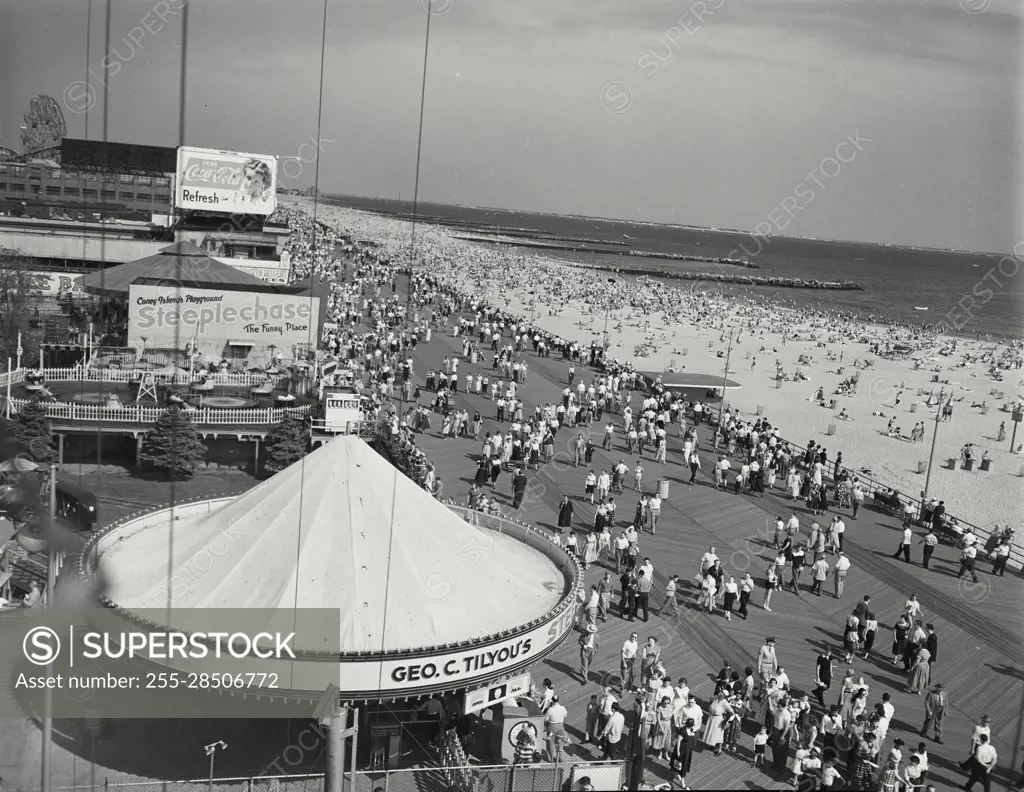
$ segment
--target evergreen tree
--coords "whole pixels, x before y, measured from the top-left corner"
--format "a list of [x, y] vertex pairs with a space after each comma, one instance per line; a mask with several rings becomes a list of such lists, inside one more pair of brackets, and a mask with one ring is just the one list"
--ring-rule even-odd
[[282, 422], [276, 425], [265, 441], [266, 452], [264, 466], [264, 471], [271, 475], [283, 470], [304, 457], [308, 451], [309, 443], [309, 432], [303, 419], [294, 417], [286, 417]]
[[9, 427], [9, 436], [17, 445], [20, 451], [28, 454], [39, 463], [49, 463], [57, 460], [57, 453], [53, 443], [50, 431], [50, 424], [45, 407], [38, 399], [25, 404]]
[[207, 450], [198, 435], [187, 412], [172, 406], [161, 414], [152, 430], [145, 436], [140, 455], [142, 462], [162, 471], [171, 479], [184, 479], [193, 476], [199, 464], [204, 461]]

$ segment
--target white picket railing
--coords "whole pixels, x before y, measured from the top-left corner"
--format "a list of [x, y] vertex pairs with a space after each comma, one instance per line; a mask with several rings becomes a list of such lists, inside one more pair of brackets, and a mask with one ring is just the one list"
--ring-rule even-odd
[[[286, 374], [271, 375], [258, 373], [221, 373], [201, 375], [198, 371], [191, 376], [187, 373], [172, 376], [161, 375], [150, 369], [114, 368], [92, 368], [84, 369], [80, 368], [43, 369], [44, 380], [51, 382], [75, 381], [115, 383], [128, 383], [140, 381], [144, 373], [153, 373], [156, 379], [178, 385], [186, 385], [193, 381], [199, 381], [204, 375], [207, 382], [215, 385], [247, 387], [256, 387], [270, 380], [276, 388], [285, 385], [289, 382], [290, 376]], [[26, 370], [12, 372], [12, 384], [24, 381]], [[6, 378], [0, 381], [0, 387], [6, 387]], [[15, 374], [21, 378], [15, 379]], [[31, 372], [38, 373], [38, 369]]]
[[[164, 408], [132, 406], [113, 407], [55, 402], [42, 402], [48, 418], [86, 422], [155, 423]], [[188, 410], [194, 426], [251, 425], [273, 425], [281, 422], [287, 417], [304, 417], [309, 413], [311, 405], [289, 408], [237, 409], [202, 409]], [[12, 398], [10, 402], [12, 412], [16, 413], [32, 400]]]

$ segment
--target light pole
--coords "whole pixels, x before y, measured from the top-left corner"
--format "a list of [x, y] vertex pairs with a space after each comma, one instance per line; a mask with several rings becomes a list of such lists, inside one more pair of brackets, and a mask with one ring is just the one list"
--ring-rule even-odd
[[209, 773], [208, 792], [212, 792], [213, 787], [215, 754], [218, 749], [224, 750], [228, 747], [224, 741], [220, 740], [216, 742], [205, 746], [204, 748], [206, 755], [210, 757]]
[[724, 412], [725, 396], [731, 356], [731, 350], [733, 339], [733, 331], [730, 329], [724, 375], [723, 375], [721, 399], [719, 413], [719, 424], [721, 424]]
[[922, 510], [927, 499], [929, 488], [937, 437], [937, 432], [943, 407], [944, 393], [944, 389], [940, 389], [940, 394], [936, 409], [934, 430], [927, 469], [926, 477], [926, 481], [922, 495]]
[[[610, 310], [613, 296], [610, 289], [608, 294], [608, 298], [606, 302], [606, 314], [604, 328], [604, 334], [603, 345], [606, 354], [610, 344], [609, 339], [608, 325], [610, 316]], [[609, 277], [607, 282], [611, 285], [615, 285], [616, 281], [615, 277]]]
[[[47, 548], [48, 559], [47, 568], [47, 584], [44, 608], [48, 610], [53, 608], [54, 591], [56, 579], [55, 558], [53, 541], [55, 533], [56, 507], [56, 483], [57, 464], [51, 463], [49, 467], [49, 489], [48, 494], [49, 534]], [[41, 767], [41, 792], [51, 792], [51, 769], [53, 718], [53, 698], [52, 689], [48, 687], [44, 689]], [[47, 667], [47, 677], [53, 676], [52, 661]]]

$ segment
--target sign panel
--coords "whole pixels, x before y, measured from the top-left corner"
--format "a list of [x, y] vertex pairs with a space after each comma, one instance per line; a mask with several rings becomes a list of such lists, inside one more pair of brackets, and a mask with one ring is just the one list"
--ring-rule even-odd
[[295, 359], [297, 345], [316, 345], [318, 340], [319, 298], [307, 296], [209, 290], [171, 286], [131, 284], [129, 299], [129, 346], [184, 350], [189, 342], [201, 356], [218, 360], [238, 356], [230, 354], [229, 347], [267, 349], [271, 344], [283, 359]]
[[271, 215], [276, 207], [277, 157], [183, 146], [178, 148], [175, 187], [175, 207], [182, 209], [245, 215]]
[[466, 715], [485, 709], [508, 699], [524, 695], [528, 693], [531, 681], [531, 675], [526, 673], [483, 688], [466, 693], [464, 711]]

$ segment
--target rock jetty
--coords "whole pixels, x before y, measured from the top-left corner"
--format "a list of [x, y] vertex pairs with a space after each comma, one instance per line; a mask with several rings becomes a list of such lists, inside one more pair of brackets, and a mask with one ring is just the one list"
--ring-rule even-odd
[[675, 270], [669, 268], [607, 267], [578, 264], [567, 262], [568, 266], [611, 273], [707, 282], [732, 283], [742, 285], [808, 289], [835, 290], [864, 290], [860, 285], [852, 281], [832, 281], [774, 276], [731, 274], [715, 272], [694, 272]]

